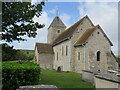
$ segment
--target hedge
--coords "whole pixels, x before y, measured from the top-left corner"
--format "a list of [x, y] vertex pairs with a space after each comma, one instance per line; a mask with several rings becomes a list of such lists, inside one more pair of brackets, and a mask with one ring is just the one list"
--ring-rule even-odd
[[38, 64], [34, 64], [33, 62], [22, 62], [14, 61], [10, 61], [8, 62], [3, 62], [2, 65], [2, 83], [3, 87], [2, 85], [2, 90], [16, 90], [16, 89], [20, 87], [18, 86], [29, 85], [33, 85], [38, 84], [40, 76], [40, 68]]

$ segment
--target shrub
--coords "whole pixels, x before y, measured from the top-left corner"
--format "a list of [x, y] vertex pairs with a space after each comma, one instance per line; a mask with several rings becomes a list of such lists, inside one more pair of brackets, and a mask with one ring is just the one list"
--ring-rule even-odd
[[34, 64], [33, 62], [20, 62], [14, 61], [10, 61], [8, 62], [3, 62], [2, 65], [2, 80], [3, 84], [1, 85], [3, 85], [2, 89], [5, 90], [14, 90], [20, 86], [27, 85], [33, 85], [38, 84], [40, 76], [40, 68], [38, 64]]

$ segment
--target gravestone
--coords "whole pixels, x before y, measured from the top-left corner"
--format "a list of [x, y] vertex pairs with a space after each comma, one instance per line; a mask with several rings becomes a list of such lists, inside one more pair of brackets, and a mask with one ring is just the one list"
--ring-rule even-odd
[[16, 90], [60, 90], [60, 89], [53, 85], [29, 85], [25, 86], [20, 86], [19, 89]]

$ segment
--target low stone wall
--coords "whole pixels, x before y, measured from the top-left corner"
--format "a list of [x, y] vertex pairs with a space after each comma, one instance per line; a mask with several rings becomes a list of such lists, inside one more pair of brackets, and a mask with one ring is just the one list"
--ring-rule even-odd
[[117, 90], [115, 89], [120, 90], [120, 77], [116, 76], [118, 75], [104, 74], [97, 74], [99, 75], [95, 75], [94, 80], [95, 80], [95, 84], [96, 88], [115, 88], [113, 89]]
[[82, 70], [82, 80], [89, 82], [93, 84], [94, 84], [94, 75], [98, 74], [96, 73], [98, 72], [94, 72], [89, 70]]

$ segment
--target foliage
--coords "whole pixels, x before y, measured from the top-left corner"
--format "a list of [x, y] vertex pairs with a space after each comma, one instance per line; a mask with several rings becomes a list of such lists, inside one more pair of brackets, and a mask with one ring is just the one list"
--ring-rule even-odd
[[19, 49], [18, 58], [19, 56], [18, 60], [33, 60], [34, 58], [35, 53], [34, 50], [25, 50]]
[[16, 60], [17, 58], [17, 56], [18, 50], [13, 49], [13, 46], [9, 46], [8, 44], [1, 44], [2, 46], [2, 61], [6, 61], [10, 60], [8, 61], [12, 60]]
[[35, 37], [37, 33], [36, 32], [38, 28], [42, 28], [45, 26], [38, 23], [39, 22], [34, 22], [33, 20], [34, 16], [35, 16], [39, 17], [41, 14], [42, 9], [44, 4], [45, 4], [44, 2], [38, 3], [40, 4], [31, 5], [31, 3], [29, 2], [2, 2], [2, 33], [3, 31], [2, 36], [2, 40], [5, 40], [7, 42], [12, 42], [14, 40], [21, 41], [26, 40], [20, 36], [22, 36]]
[[34, 51], [32, 50], [19, 50], [13, 49], [13, 46], [9, 46], [8, 44], [1, 44], [2, 46], [2, 61], [6, 61], [19, 60], [33, 60], [34, 56]]
[[[76, 89], [79, 88], [90, 88], [88, 89], [92, 88], [92, 89], [92, 90], [95, 90], [93, 88], [96, 88], [93, 86], [93, 85], [82, 80], [82, 75], [78, 73], [70, 72], [58, 72], [54, 70], [41, 69], [41, 79], [39, 84], [51, 85], [55, 85], [59, 88], [65, 88], [65, 90], [68, 88], [68, 90], [71, 88], [76, 88]], [[72, 90], [74, 89], [70, 89]]]
[[2, 76], [3, 88], [1, 89], [6, 90], [14, 90], [20, 86], [25, 85], [31, 85], [38, 84], [40, 76], [40, 69], [38, 64], [34, 64], [33, 62], [19, 62], [13, 61], [10, 61], [6, 62], [2, 62]]

